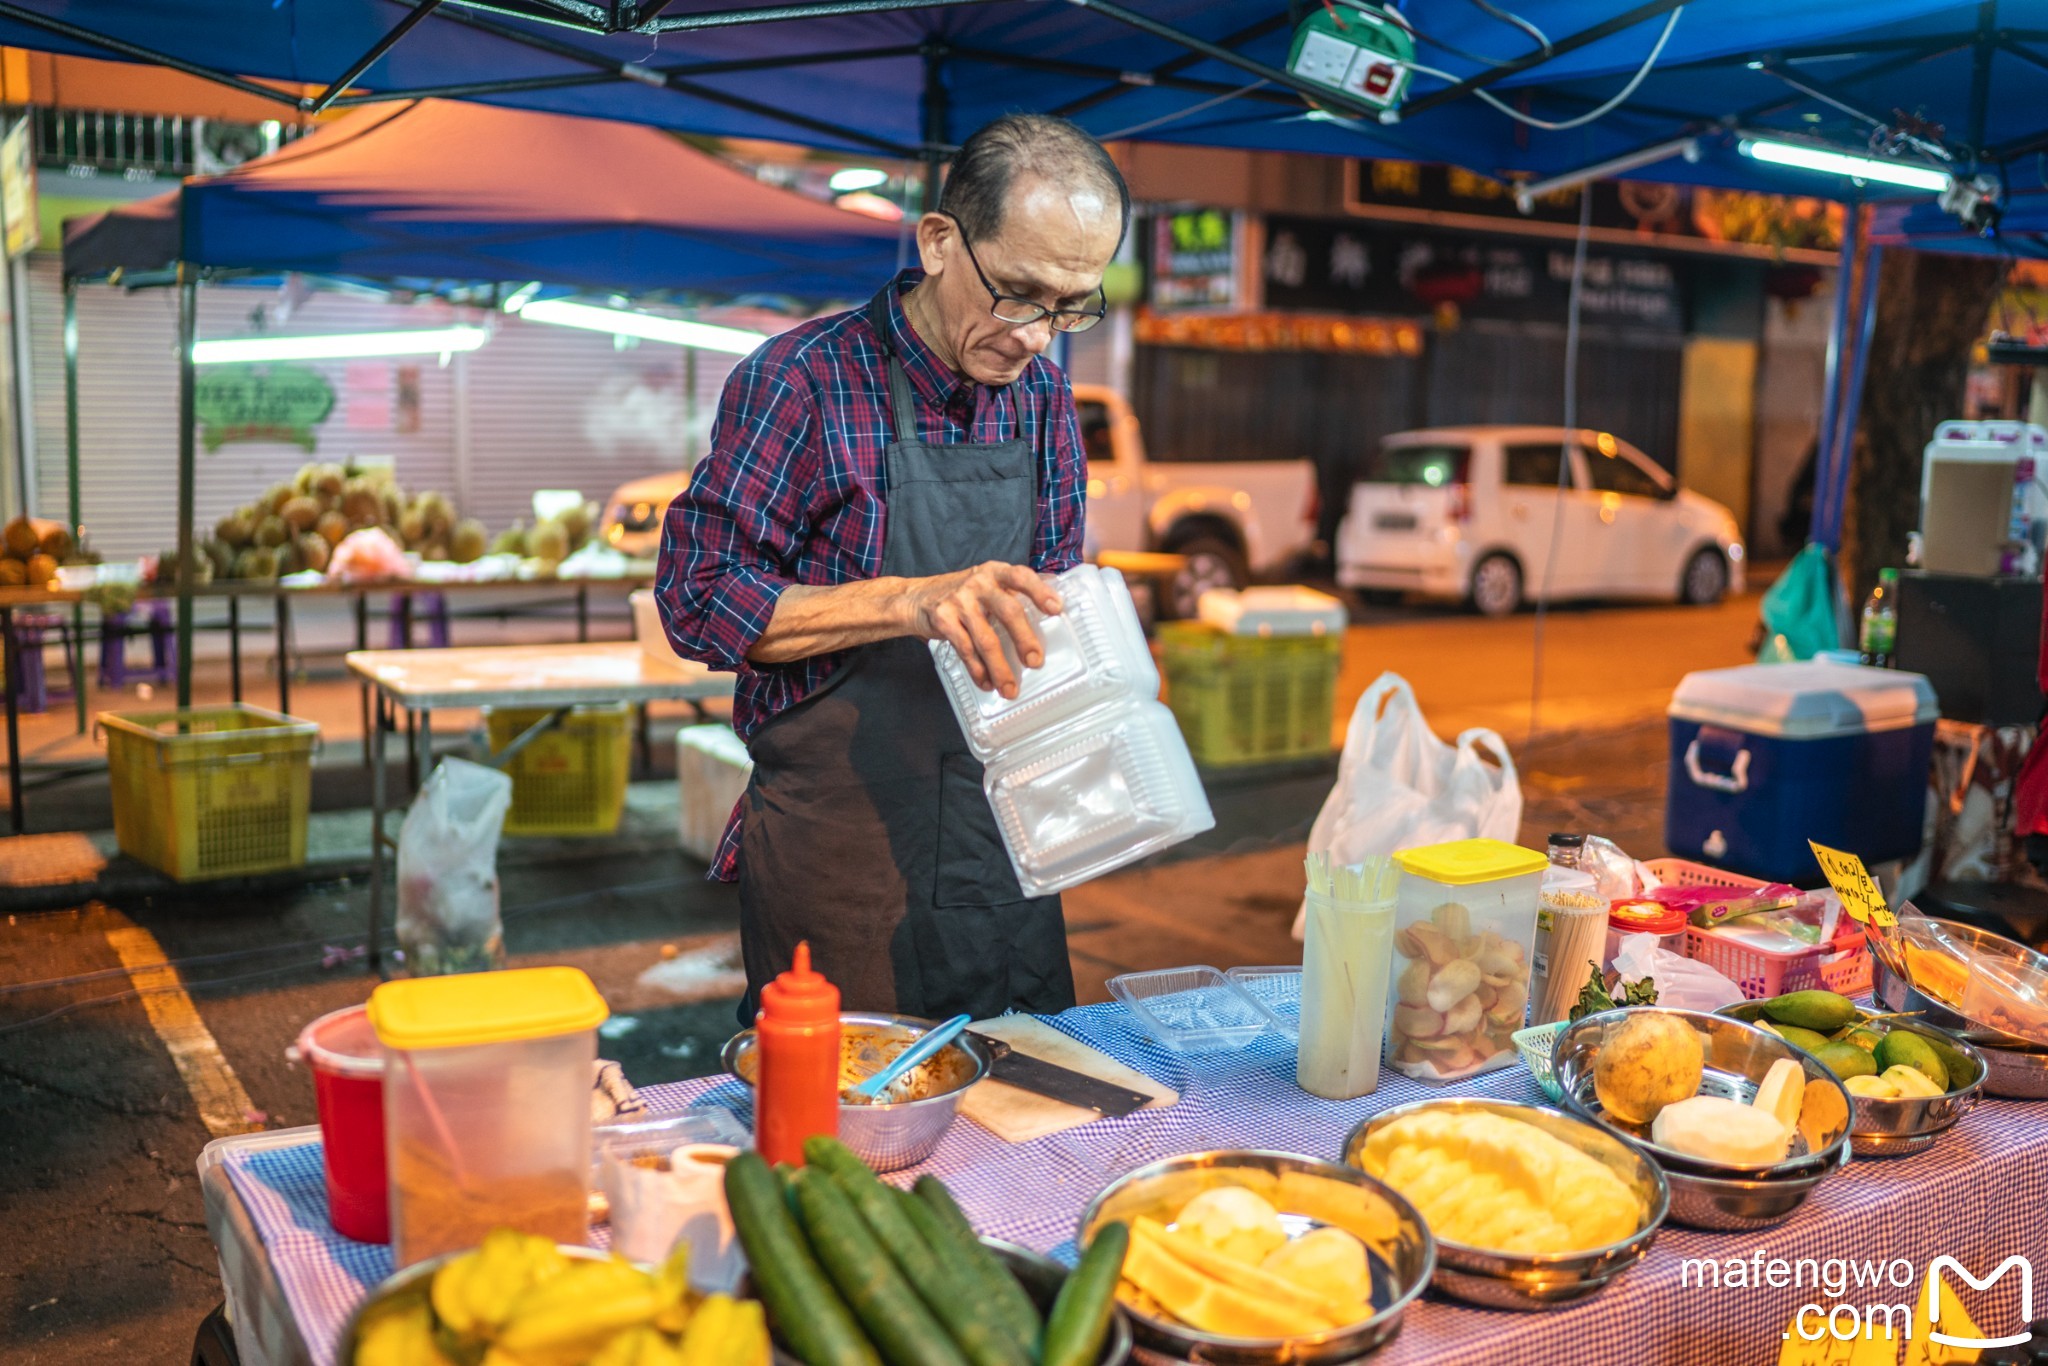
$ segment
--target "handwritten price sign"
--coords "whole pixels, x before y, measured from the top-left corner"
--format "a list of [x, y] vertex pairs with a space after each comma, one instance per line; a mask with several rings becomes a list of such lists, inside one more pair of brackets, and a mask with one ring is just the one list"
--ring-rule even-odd
[[1809, 845], [1828, 881], [1839, 897], [1847, 913], [1860, 924], [1874, 924], [1881, 928], [1889, 928], [1898, 924], [1882, 892], [1858, 855], [1829, 848], [1809, 841]]

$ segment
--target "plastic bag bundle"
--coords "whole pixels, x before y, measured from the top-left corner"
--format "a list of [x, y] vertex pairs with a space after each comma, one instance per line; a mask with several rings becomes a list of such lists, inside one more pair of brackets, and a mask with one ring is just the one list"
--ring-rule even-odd
[[407, 815], [399, 834], [397, 936], [411, 974], [419, 976], [487, 970], [504, 966], [499, 883], [495, 862], [503, 821], [512, 799], [511, 777], [495, 769], [453, 758], [443, 760], [427, 779]]
[[1658, 935], [1646, 933], [1623, 936], [1613, 962], [1619, 982], [1635, 982], [1649, 976], [1657, 987], [1657, 1006], [1710, 1013], [1745, 999], [1741, 987], [1710, 965], [1661, 948]]
[[1021, 681], [1017, 698], [977, 688], [957, 652], [943, 640], [930, 642], [935, 665], [970, 748], [984, 764], [983, 784], [1021, 888], [1027, 896], [1046, 896], [1142, 858], [1213, 827], [1213, 817], [1187, 747], [1171, 713], [1157, 699], [1159, 681], [1129, 592], [1118, 572], [1084, 564], [1050, 579], [1064, 606], [1050, 618], [1025, 605], [1044, 646], [1043, 664], [1025, 670], [1012, 652], [1008, 660]]

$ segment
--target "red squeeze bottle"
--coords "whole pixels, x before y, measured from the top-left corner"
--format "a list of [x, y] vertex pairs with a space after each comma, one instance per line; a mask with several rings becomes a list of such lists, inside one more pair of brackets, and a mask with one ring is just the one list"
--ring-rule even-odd
[[837, 1136], [841, 1047], [839, 989], [811, 968], [808, 942], [798, 942], [791, 968], [763, 987], [757, 1020], [759, 1063], [756, 1097], [756, 1149], [767, 1162], [803, 1166], [802, 1143], [810, 1135]]

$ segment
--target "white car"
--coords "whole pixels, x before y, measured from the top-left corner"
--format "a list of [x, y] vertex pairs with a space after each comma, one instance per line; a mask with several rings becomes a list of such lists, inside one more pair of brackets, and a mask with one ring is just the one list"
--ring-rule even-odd
[[1572, 447], [1567, 486], [1558, 488], [1566, 429], [1541, 426], [1471, 426], [1403, 432], [1385, 438], [1354, 487], [1337, 545], [1338, 582], [1371, 595], [1410, 593], [1469, 602], [1485, 616], [1506, 616], [1547, 591], [1547, 599], [1640, 598], [1707, 604], [1743, 587], [1745, 554], [1736, 520], [1725, 506], [1685, 489], [1640, 451], [1608, 433], [1583, 430]]

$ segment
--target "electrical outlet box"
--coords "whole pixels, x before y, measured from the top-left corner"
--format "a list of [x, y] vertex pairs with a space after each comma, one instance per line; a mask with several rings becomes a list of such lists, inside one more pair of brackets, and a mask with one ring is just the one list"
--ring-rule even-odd
[[1376, 10], [1350, 4], [1313, 10], [1296, 30], [1287, 65], [1289, 72], [1382, 109], [1399, 107], [1411, 76], [1413, 45], [1409, 33]]

